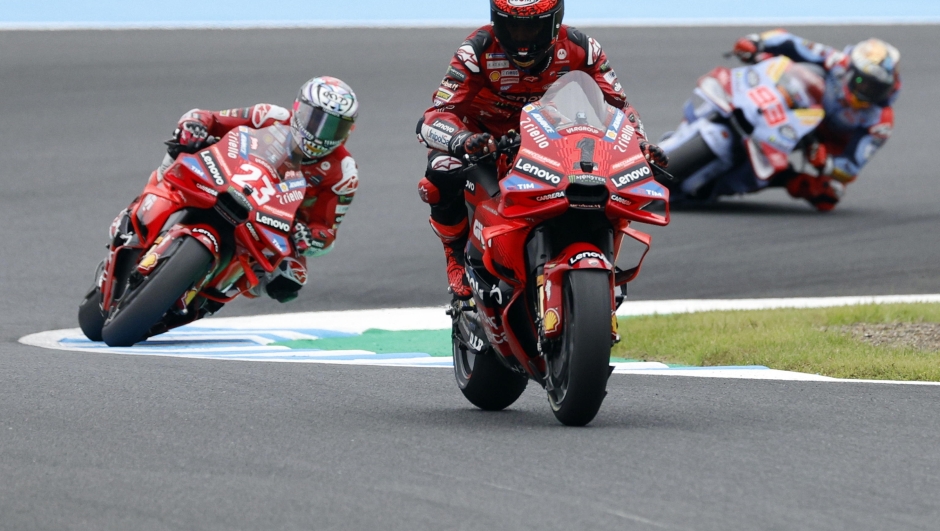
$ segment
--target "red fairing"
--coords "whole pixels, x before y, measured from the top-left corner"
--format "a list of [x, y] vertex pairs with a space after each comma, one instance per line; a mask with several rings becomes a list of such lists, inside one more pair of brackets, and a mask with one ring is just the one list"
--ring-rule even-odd
[[[537, 101], [558, 78], [571, 71], [583, 71], [591, 75], [601, 88], [608, 103], [629, 113], [639, 114], [627, 104], [626, 94], [599, 43], [575, 29], [562, 24], [548, 67], [540, 73], [527, 73], [516, 68], [494, 37], [491, 26], [486, 26], [472, 33], [455, 54], [439, 87], [433, 97], [433, 106], [426, 110], [418, 139], [430, 148], [446, 152], [450, 139], [459, 131], [488, 132], [498, 137], [518, 128], [521, 110], [524, 105]], [[645, 138], [642, 127], [638, 127], [641, 137]]]
[[[344, 144], [322, 159], [300, 166], [308, 184], [303, 202], [296, 218], [308, 225], [315, 241], [325, 249], [335, 241], [337, 231], [358, 188], [358, 167]], [[206, 126], [211, 136], [220, 137], [238, 127], [263, 128], [276, 124], [289, 125], [292, 114], [289, 110], [279, 106], [264, 103], [260, 103], [249, 107], [215, 111], [196, 109], [189, 111], [180, 118], [180, 122], [188, 120], [197, 120]]]

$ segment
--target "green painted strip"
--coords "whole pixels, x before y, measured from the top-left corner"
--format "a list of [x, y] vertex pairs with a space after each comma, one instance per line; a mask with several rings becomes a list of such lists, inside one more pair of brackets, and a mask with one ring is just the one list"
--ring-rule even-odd
[[435, 357], [448, 357], [452, 356], [451, 347], [451, 330], [443, 330], [392, 331], [377, 329], [368, 329], [358, 336], [291, 341], [272, 343], [272, 345], [284, 346], [294, 349], [347, 350], [363, 350], [381, 354], [408, 353], [425, 353]]

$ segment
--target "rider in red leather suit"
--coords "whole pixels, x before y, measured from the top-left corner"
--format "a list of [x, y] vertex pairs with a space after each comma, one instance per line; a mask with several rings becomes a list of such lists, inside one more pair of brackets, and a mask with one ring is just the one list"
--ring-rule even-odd
[[641, 147], [648, 158], [665, 167], [665, 154], [656, 146], [645, 141], [646, 136], [638, 114], [629, 104], [619, 81], [599, 43], [576, 29], [562, 24], [565, 0], [490, 0], [492, 23], [473, 32], [456, 52], [433, 99], [433, 106], [426, 111], [417, 128], [418, 140], [430, 149], [425, 177], [419, 183], [420, 197], [431, 206], [430, 225], [444, 245], [450, 290], [457, 298], [469, 298], [472, 293], [464, 274], [463, 255], [468, 233], [467, 213], [463, 200], [465, 157], [474, 160], [495, 150], [495, 140], [513, 130], [518, 130], [522, 107], [527, 103], [537, 101], [558, 78], [573, 70], [583, 71], [591, 75], [600, 86], [609, 104], [624, 110], [642, 140]]
[[[280, 269], [262, 279], [262, 288], [274, 299], [284, 302], [294, 299], [306, 280], [306, 258], [326, 254], [331, 250], [340, 224], [344, 218], [358, 187], [358, 167], [344, 144], [358, 113], [358, 103], [354, 94], [345, 83], [335, 78], [321, 77], [308, 81], [301, 89], [292, 111], [276, 105], [259, 104], [249, 107], [218, 111], [192, 109], [180, 118], [173, 140], [167, 142], [169, 155], [174, 159], [180, 152], [194, 152], [205, 147], [215, 139], [242, 125], [259, 129], [278, 124], [289, 126], [301, 155], [299, 167], [307, 181], [304, 200], [297, 212], [292, 236], [295, 252], [294, 258], [283, 260]], [[304, 131], [319, 131], [316, 135]]]

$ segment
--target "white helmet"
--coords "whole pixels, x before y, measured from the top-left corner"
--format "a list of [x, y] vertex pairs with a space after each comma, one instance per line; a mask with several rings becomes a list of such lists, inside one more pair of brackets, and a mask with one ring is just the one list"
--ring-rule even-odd
[[316, 159], [324, 157], [344, 143], [352, 129], [358, 113], [358, 101], [352, 89], [341, 80], [331, 77], [317, 77], [308, 81], [302, 86], [294, 103], [291, 127], [293, 139], [305, 158]]

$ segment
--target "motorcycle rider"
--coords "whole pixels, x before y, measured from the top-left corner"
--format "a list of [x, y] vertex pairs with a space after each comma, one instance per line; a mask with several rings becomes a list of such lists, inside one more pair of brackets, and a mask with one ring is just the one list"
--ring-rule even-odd
[[746, 63], [754, 63], [772, 56], [783, 55], [795, 61], [816, 64], [825, 70], [826, 89], [822, 99], [826, 117], [815, 132], [816, 141], [807, 148], [807, 161], [817, 169], [818, 175], [793, 172], [783, 183], [792, 197], [806, 199], [820, 211], [831, 211], [843, 195], [846, 184], [853, 182], [862, 168], [891, 135], [894, 123], [892, 104], [897, 100], [901, 85], [898, 65], [901, 55], [895, 47], [881, 40], [872, 38], [847, 47], [843, 51], [803, 39], [780, 29], [758, 34], [751, 34], [741, 38], [734, 45], [733, 54]]
[[[465, 275], [464, 255], [468, 234], [468, 220], [462, 192], [467, 181], [465, 161], [475, 162], [496, 150], [496, 140], [518, 128], [523, 106], [539, 99], [558, 78], [573, 70], [585, 71], [599, 84], [608, 104], [623, 110], [638, 132], [641, 148], [648, 160], [666, 167], [666, 155], [659, 147], [648, 142], [637, 112], [630, 106], [620, 83], [599, 43], [576, 29], [563, 24], [564, 0], [490, 0], [491, 23], [473, 32], [457, 50], [433, 99], [433, 104], [418, 123], [417, 140], [429, 148], [427, 170], [418, 187], [421, 199], [430, 205], [430, 225], [444, 245], [450, 291], [458, 298], [469, 299], [472, 292]], [[493, 164], [485, 162], [479, 167], [495, 172]]]
[[290, 110], [279, 106], [262, 103], [248, 107], [217, 111], [192, 109], [180, 118], [172, 139], [166, 142], [168, 155], [174, 159], [181, 153], [194, 153], [208, 146], [233, 129], [242, 126], [259, 129], [277, 124], [290, 126], [293, 163], [295, 168], [302, 172], [307, 182], [304, 199], [297, 212], [291, 236], [295, 252], [294, 257], [284, 259], [276, 271], [258, 277], [262, 284], [250, 294], [258, 297], [262, 288], [271, 298], [283, 303], [294, 299], [306, 281], [306, 258], [327, 254], [332, 248], [340, 225], [358, 188], [358, 167], [344, 145], [358, 115], [358, 100], [350, 87], [339, 79], [324, 76], [313, 78], [303, 84]]

